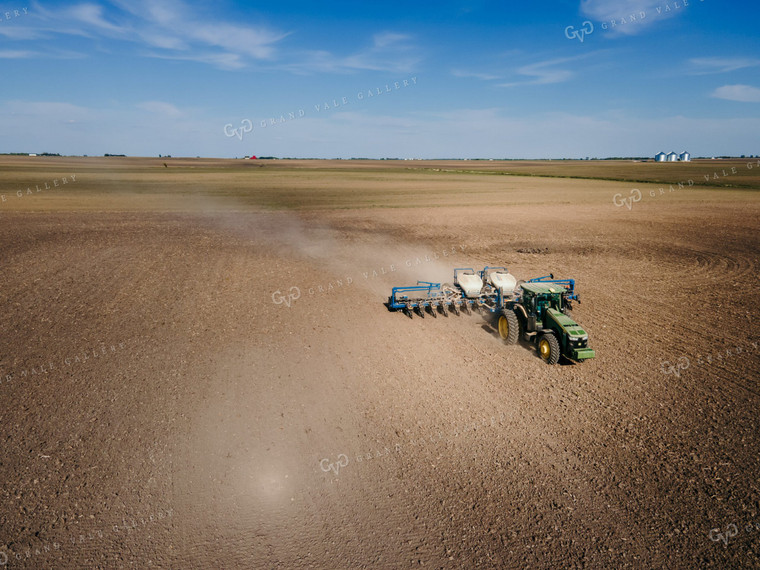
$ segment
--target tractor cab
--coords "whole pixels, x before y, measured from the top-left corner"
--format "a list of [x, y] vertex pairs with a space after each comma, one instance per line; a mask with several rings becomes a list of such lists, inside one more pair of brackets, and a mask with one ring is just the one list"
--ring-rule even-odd
[[525, 309], [528, 322], [527, 330], [538, 330], [542, 329], [547, 309], [553, 309], [560, 312], [564, 312], [565, 306], [565, 302], [563, 294], [566, 290], [562, 287], [543, 283], [523, 283], [521, 286], [522, 305]]
[[529, 282], [521, 284], [521, 299], [514, 306], [516, 315], [523, 313], [524, 320], [523, 331], [526, 340], [535, 339], [542, 358], [552, 364], [558, 362], [560, 353], [575, 361], [581, 361], [595, 357], [594, 351], [588, 347], [588, 333], [567, 315], [567, 310], [570, 306], [569, 293], [565, 287], [553, 283]]

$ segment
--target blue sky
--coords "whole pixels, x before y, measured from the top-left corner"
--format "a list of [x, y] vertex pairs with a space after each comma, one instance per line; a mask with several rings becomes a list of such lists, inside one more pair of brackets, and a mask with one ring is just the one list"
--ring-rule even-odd
[[760, 154], [760, 5], [751, 0], [558, 0], [522, 3], [486, 0], [360, 3], [355, 1], [258, 3], [156, 0], [23, 3], [4, 0], [0, 7], [0, 106], [3, 118], [0, 134], [0, 152], [57, 152], [63, 154], [105, 154], [231, 157], [253, 154], [288, 157], [527, 158], [650, 156], [660, 150], [688, 150], [695, 156]]

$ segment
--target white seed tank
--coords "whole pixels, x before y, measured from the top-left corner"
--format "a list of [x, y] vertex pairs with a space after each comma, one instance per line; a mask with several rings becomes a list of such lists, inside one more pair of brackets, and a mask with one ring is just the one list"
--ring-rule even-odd
[[483, 287], [482, 279], [478, 275], [470, 274], [460, 273], [457, 278], [458, 283], [468, 298], [474, 298], [479, 296]]
[[517, 280], [512, 274], [503, 272], [492, 272], [489, 276], [490, 283], [496, 288], [500, 288], [505, 295], [511, 295], [516, 286]]

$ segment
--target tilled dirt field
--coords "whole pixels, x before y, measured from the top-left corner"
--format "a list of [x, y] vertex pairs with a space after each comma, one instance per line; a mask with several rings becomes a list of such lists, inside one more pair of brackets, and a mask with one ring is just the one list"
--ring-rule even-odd
[[[745, 200], [727, 200], [716, 189], [696, 200], [661, 198], [626, 208], [612, 205], [615, 183], [608, 182], [601, 201], [549, 203], [510, 205], [450, 206], [434, 208], [376, 208], [288, 212], [245, 209], [218, 211], [3, 211], [0, 229], [0, 324], [0, 442], [0, 565], [10, 568], [408, 568], [716, 568], [760, 566], [760, 521], [758, 273], [760, 201], [748, 192]], [[409, 318], [383, 306], [391, 287], [425, 279], [450, 281], [454, 266], [506, 265], [519, 279], [548, 274], [575, 278], [583, 300], [573, 315], [589, 332], [597, 358], [581, 365], [546, 366], [529, 345], [504, 346], [485, 315]]]

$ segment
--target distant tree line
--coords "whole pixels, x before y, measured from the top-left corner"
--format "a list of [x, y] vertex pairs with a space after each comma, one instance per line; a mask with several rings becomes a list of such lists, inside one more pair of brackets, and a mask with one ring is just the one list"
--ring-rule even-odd
[[[17, 152], [11, 152], [9, 153], [0, 153], [0, 155], [9, 156], [28, 156], [31, 154], [35, 154], [35, 153]], [[51, 153], [45, 152], [43, 153], [36, 153], [37, 157], [38, 156], [62, 156], [58, 153]]]

